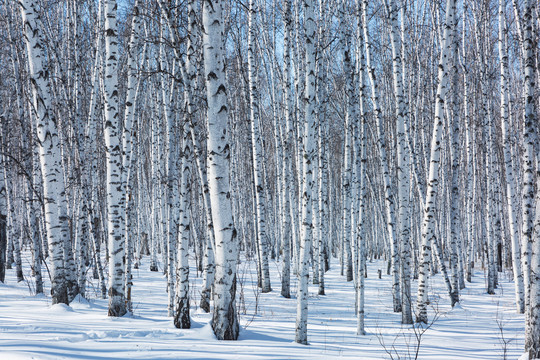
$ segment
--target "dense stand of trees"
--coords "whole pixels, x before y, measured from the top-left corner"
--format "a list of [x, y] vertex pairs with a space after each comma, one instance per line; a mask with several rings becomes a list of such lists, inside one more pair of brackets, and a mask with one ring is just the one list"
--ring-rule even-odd
[[[129, 1], [103, 0], [1, 0], [0, 7], [0, 282], [13, 264], [19, 281], [24, 279], [20, 251], [30, 248], [36, 293], [44, 292], [41, 263], [48, 263], [52, 302], [69, 304], [77, 295], [88, 297], [87, 276], [99, 279], [98, 296], [109, 299], [108, 316], [122, 316], [131, 310], [132, 268], [139, 268], [142, 257], [149, 256], [150, 271], [162, 271], [167, 275], [168, 313], [177, 328], [190, 328], [190, 258], [203, 273], [200, 308], [213, 313], [212, 326], [218, 339], [237, 339], [239, 329], [236, 307], [236, 265], [241, 258], [256, 259], [261, 292], [271, 292], [270, 259], [281, 262], [281, 296], [297, 298], [296, 341], [307, 345], [308, 281], [318, 284], [320, 296], [325, 294], [324, 272], [339, 265], [345, 281], [354, 281], [357, 296], [358, 334], [364, 334], [364, 280], [367, 260], [385, 259], [392, 279], [393, 310], [402, 313], [403, 324], [428, 323], [429, 277], [442, 273], [452, 307], [460, 302], [460, 292], [471, 280], [475, 267], [487, 270], [486, 297], [495, 292], [502, 270], [514, 273], [516, 310], [526, 316], [525, 352], [540, 358], [540, 169], [539, 118], [540, 8], [535, 0], [438, 1], [384, 0], [248, 0]], [[291, 280], [298, 276], [298, 294], [291, 294]]]

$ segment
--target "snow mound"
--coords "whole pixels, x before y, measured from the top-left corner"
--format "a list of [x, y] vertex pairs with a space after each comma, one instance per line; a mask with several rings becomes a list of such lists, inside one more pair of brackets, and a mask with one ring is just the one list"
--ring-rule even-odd
[[200, 339], [209, 340], [216, 340], [216, 339], [215, 335], [211, 326], [211, 324], [210, 322], [201, 328], [201, 329], [199, 333]]
[[70, 307], [74, 309], [89, 309], [92, 307], [89, 301], [83, 297], [79, 294], [73, 299], [74, 300], [70, 303]]
[[72, 313], [73, 311], [73, 309], [69, 306], [65, 304], [61, 303], [59, 304], [57, 304], [51, 305], [50, 310], [51, 313], [57, 314], [61, 314]]
[[76, 303], [87, 304], [89, 305], [90, 304], [89, 301], [79, 294], [73, 299], [72, 303]]

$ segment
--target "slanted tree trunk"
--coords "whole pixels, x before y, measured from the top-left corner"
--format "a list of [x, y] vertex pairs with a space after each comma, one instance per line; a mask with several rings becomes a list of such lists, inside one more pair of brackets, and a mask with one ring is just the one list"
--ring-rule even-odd
[[368, 18], [367, 13], [368, 1], [364, 0], [362, 10], [364, 38], [367, 70], [371, 86], [371, 97], [377, 132], [377, 142], [380, 160], [380, 168], [382, 173], [384, 185], [385, 211], [386, 213], [387, 227], [391, 252], [392, 287], [394, 312], [401, 312], [401, 295], [399, 274], [400, 264], [399, 244], [395, 232], [395, 214], [389, 166], [387, 156], [387, 148], [382, 116], [381, 109], [379, 103], [378, 83], [375, 74], [375, 67], [372, 62], [371, 51], [371, 43], [368, 28]]
[[421, 257], [419, 267], [419, 274], [416, 317], [416, 322], [428, 323], [427, 312], [428, 295], [427, 291], [428, 283], [428, 276], [431, 260], [431, 251], [432, 243], [436, 241], [436, 219], [435, 215], [436, 207], [435, 201], [438, 193], [439, 173], [439, 169], [441, 153], [441, 141], [443, 126], [444, 105], [447, 93], [449, 64], [451, 45], [451, 34], [455, 21], [454, 21], [456, 2], [455, 0], [446, 0], [446, 14], [441, 53], [438, 70], [438, 81], [437, 92], [435, 102], [435, 115], [432, 139], [431, 144], [431, 151], [427, 190], [422, 227]]

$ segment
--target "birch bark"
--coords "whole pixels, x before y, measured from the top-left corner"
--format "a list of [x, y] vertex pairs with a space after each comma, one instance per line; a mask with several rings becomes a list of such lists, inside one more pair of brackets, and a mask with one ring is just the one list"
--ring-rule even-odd
[[291, 37], [292, 29], [291, 6], [290, 0], [284, 0], [283, 20], [285, 29], [284, 38], [283, 90], [285, 107], [284, 108], [285, 113], [284, 156], [285, 167], [284, 168], [284, 207], [283, 222], [282, 257], [282, 280], [281, 295], [286, 298], [290, 298], [290, 280], [291, 258], [291, 242], [294, 230], [292, 227], [291, 210], [291, 188], [294, 177], [292, 169], [293, 143], [294, 139], [292, 119], [291, 88]]
[[180, 207], [181, 213], [178, 250], [176, 306], [174, 323], [177, 328], [191, 328], [190, 311], [189, 282], [189, 243], [191, 223], [191, 191], [192, 147], [191, 136], [195, 107], [193, 101], [193, 92], [196, 87], [196, 54], [195, 49], [196, 45], [197, 29], [195, 10], [195, 0], [188, 1], [188, 24], [187, 59], [185, 66], [185, 73], [184, 90], [185, 114], [182, 125], [180, 128], [183, 147], [181, 153], [181, 166]]
[[432, 242], [436, 241], [436, 220], [435, 216], [436, 206], [435, 202], [438, 193], [439, 175], [439, 167], [441, 154], [441, 141], [443, 125], [443, 115], [448, 83], [448, 67], [450, 59], [451, 39], [450, 35], [453, 30], [456, 4], [456, 0], [446, 0], [446, 15], [441, 54], [438, 70], [438, 81], [437, 92], [435, 102], [435, 115], [432, 139], [431, 144], [431, 151], [427, 190], [422, 227], [421, 257], [419, 267], [419, 275], [416, 318], [416, 322], [420, 322], [427, 323], [427, 309], [428, 295], [427, 290], [428, 272], [430, 267]]
[[371, 49], [371, 43], [368, 28], [368, 18], [367, 14], [368, 0], [363, 0], [362, 13], [363, 28], [366, 58], [366, 65], [371, 87], [371, 97], [377, 132], [377, 142], [380, 160], [380, 168], [383, 176], [384, 188], [385, 208], [387, 219], [387, 228], [391, 250], [392, 287], [394, 312], [400, 312], [402, 308], [401, 301], [399, 271], [400, 265], [399, 244], [395, 232], [395, 214], [389, 166], [387, 156], [387, 148], [381, 109], [379, 103], [378, 83], [376, 78], [374, 65], [372, 64]]
[[257, 231], [257, 239], [259, 243], [261, 261], [262, 293], [271, 292], [271, 290], [268, 256], [268, 252], [266, 224], [266, 203], [263, 179], [263, 147], [260, 126], [259, 97], [257, 69], [255, 55], [256, 22], [255, 15], [257, 11], [254, 0], [249, 0], [248, 33], [248, 47], [249, 91], [251, 130], [254, 181], [255, 191]]
[[124, 291], [124, 242], [125, 238], [124, 233], [124, 207], [122, 185], [122, 165], [121, 138], [118, 108], [118, 67], [117, 10], [116, 0], [106, 0], [105, 7], [105, 57], [104, 82], [105, 120], [104, 131], [106, 147], [107, 181], [107, 207], [109, 258], [109, 303], [108, 316], [122, 316], [127, 312]]
[[[7, 239], [7, 192], [5, 178], [5, 168], [3, 158], [3, 156], [0, 156], [0, 282], [4, 283], [5, 279], [6, 261]], [[0, 131], [4, 131], [1, 128]]]
[[[540, 159], [536, 158], [535, 150], [538, 149], [538, 138], [535, 132], [535, 127], [537, 120], [537, 115], [535, 105], [535, 45], [533, 31], [536, 0], [525, 0], [523, 17], [520, 21], [523, 32], [522, 53], [523, 51], [524, 98], [523, 151], [523, 166], [522, 237], [522, 258], [525, 277], [525, 284], [531, 284], [525, 291], [526, 300], [529, 304], [526, 316], [525, 343], [525, 351], [529, 353], [529, 359], [540, 358], [540, 189]], [[536, 230], [533, 238], [532, 220], [534, 209], [534, 172], [535, 160], [536, 164], [537, 195], [536, 202]]]
[[219, 340], [234, 340], [238, 338], [239, 328], [235, 305], [236, 287], [236, 264], [238, 253], [236, 234], [233, 221], [229, 177], [230, 161], [229, 110], [227, 96], [227, 82], [225, 76], [225, 49], [223, 7], [223, 0], [203, 0], [203, 41], [204, 65], [207, 93], [208, 113], [207, 111], [208, 133], [207, 147], [208, 151], [208, 177], [214, 233], [216, 245], [215, 252], [216, 267], [215, 274], [214, 310], [212, 322], [214, 333]]
[[449, 125], [450, 143], [451, 179], [450, 200], [450, 242], [449, 246], [450, 254], [450, 265], [452, 276], [451, 288], [449, 293], [452, 307], [459, 301], [459, 278], [458, 269], [459, 265], [458, 248], [461, 242], [461, 235], [459, 207], [459, 187], [460, 165], [459, 153], [460, 145], [460, 137], [459, 108], [457, 100], [458, 93], [457, 48], [458, 50], [457, 31], [457, 17], [454, 18], [455, 23], [451, 33], [451, 62], [452, 70], [450, 87], [452, 91], [449, 97], [451, 101], [446, 108]]
[[312, 208], [311, 204], [313, 181], [313, 162], [315, 154], [315, 145], [314, 141], [317, 117], [316, 90], [315, 86], [316, 78], [316, 51], [315, 47], [317, 30], [316, 23], [316, 12], [317, 6], [315, 0], [304, 0], [305, 57], [306, 61], [304, 110], [304, 132], [302, 168], [302, 225], [300, 241], [300, 253], [299, 260], [301, 264], [300, 269], [297, 302], [296, 331], [295, 342], [307, 345], [308, 291], [309, 269], [308, 265], [312, 239]]
[[[136, 0], [133, 6], [133, 10], [130, 39], [127, 51], [127, 56], [128, 74], [125, 105], [122, 144], [122, 186], [125, 209], [125, 221], [126, 225], [125, 244], [126, 261], [125, 262], [125, 291], [127, 310], [131, 312], [131, 289], [132, 285], [131, 266], [135, 236], [136, 217], [134, 213], [135, 211], [135, 197], [133, 185], [133, 181], [136, 162], [136, 158], [133, 153], [133, 145], [134, 141], [132, 135], [135, 129], [136, 110], [140, 84], [141, 82], [138, 75], [139, 71], [139, 65], [137, 61], [139, 45], [139, 37], [142, 30], [140, 18], [140, 1]], [[142, 53], [146, 53], [146, 46]]]
[[357, 284], [357, 335], [365, 335], [365, 275], [365, 271], [367, 232], [367, 218], [366, 213], [368, 197], [367, 184], [367, 124], [365, 110], [364, 106], [366, 93], [364, 79], [365, 65], [362, 17], [362, 0], [356, 0], [357, 20], [356, 47], [357, 57], [358, 88], [359, 92], [358, 98], [359, 102], [360, 130], [360, 187], [358, 196], [359, 200], [358, 227], [358, 249]]
[[43, 182], [43, 190], [45, 214], [45, 222], [51, 265], [51, 285], [52, 303], [68, 303], [67, 286], [65, 279], [64, 254], [64, 245], [69, 235], [68, 230], [66, 214], [67, 205], [64, 180], [62, 172], [62, 163], [56, 118], [52, 106], [52, 98], [49, 74], [45, 65], [45, 56], [40, 25], [39, 13], [36, 0], [24, 0], [20, 2], [23, 23], [24, 35], [26, 43], [33, 100], [34, 117], [36, 124]]
[[410, 210], [409, 206], [410, 190], [410, 157], [406, 134], [408, 111], [404, 93], [403, 74], [403, 59], [401, 39], [399, 19], [399, 8], [396, 0], [390, 0], [388, 11], [391, 27], [390, 35], [392, 50], [393, 80], [397, 126], [398, 197], [399, 201], [398, 206], [399, 230], [401, 249], [401, 257], [402, 277], [401, 281], [402, 289], [402, 323], [407, 324], [413, 324], [411, 306], [410, 269], [411, 254], [409, 216]]
[[[343, 70], [346, 76], [346, 81], [345, 85], [346, 93], [345, 131], [345, 144], [343, 165], [344, 167], [342, 180], [343, 196], [342, 194], [343, 210], [343, 243], [344, 259], [342, 260], [345, 264], [346, 280], [353, 281], [353, 265], [351, 243], [352, 226], [351, 219], [352, 195], [353, 161], [353, 156], [354, 126], [353, 122], [356, 121], [356, 105], [353, 100], [354, 96], [354, 76], [351, 57], [350, 35], [345, 29], [345, 23], [341, 23], [342, 32]], [[342, 15], [345, 19], [344, 13], [345, 1], [342, 4]]]
[[537, 140], [534, 125], [536, 116], [534, 106], [534, 93], [535, 89], [533, 37], [532, 32], [532, 17], [534, 5], [534, 0], [526, 0], [522, 18], [517, 22], [520, 26], [522, 30], [522, 59], [524, 83], [523, 102], [524, 109], [523, 128], [522, 177], [522, 200], [521, 253], [522, 269], [524, 274], [525, 296], [525, 303], [526, 309], [529, 305], [530, 297], [529, 291], [531, 272], [530, 259], [531, 261], [534, 206], [534, 147]]

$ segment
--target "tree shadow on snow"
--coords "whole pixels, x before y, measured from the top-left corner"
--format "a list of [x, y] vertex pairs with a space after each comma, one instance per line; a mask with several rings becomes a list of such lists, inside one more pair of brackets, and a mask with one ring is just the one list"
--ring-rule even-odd
[[272, 336], [267, 334], [250, 330], [246, 329], [241, 329], [238, 340], [255, 340], [260, 341], [279, 342], [283, 342], [290, 343], [292, 339], [288, 338], [284, 338]]

